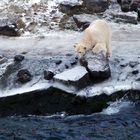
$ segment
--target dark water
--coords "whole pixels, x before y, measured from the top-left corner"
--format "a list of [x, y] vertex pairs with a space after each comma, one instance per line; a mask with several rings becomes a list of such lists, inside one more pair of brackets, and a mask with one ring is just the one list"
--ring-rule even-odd
[[19, 117], [14, 117], [0, 118], [0, 140], [140, 140], [140, 104], [138, 104], [134, 107], [129, 107], [122, 109], [119, 113], [111, 115], [107, 115], [99, 113], [100, 114], [95, 114], [88, 116], [80, 115], [82, 116], [67, 116], [57, 115], [49, 117], [45, 116], [41, 117], [37, 116]]

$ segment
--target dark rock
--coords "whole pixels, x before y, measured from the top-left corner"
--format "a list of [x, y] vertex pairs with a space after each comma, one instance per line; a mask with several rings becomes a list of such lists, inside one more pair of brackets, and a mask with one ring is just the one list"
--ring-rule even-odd
[[117, 0], [118, 3], [121, 4], [122, 0]]
[[85, 12], [90, 14], [97, 13], [105, 12], [106, 10], [107, 9], [108, 9], [109, 4], [108, 0], [83, 0], [83, 4], [85, 7]]
[[121, 10], [124, 12], [128, 12], [130, 9], [130, 5], [131, 1], [129, 0], [122, 0], [120, 4], [121, 6]]
[[71, 69], [67, 70], [66, 70], [63, 72], [59, 74], [56, 74], [54, 77], [54, 79], [55, 81], [60, 83], [69, 87], [72, 86], [79, 89], [80, 88], [82, 88], [88, 85], [89, 83], [89, 76], [87, 71], [84, 67], [80, 66], [77, 66]]
[[49, 80], [50, 80], [54, 77], [54, 73], [51, 71], [44, 71], [44, 79]]
[[24, 60], [24, 56], [22, 55], [16, 55], [14, 58], [15, 63], [16, 62], [20, 62]]
[[95, 20], [98, 19], [97, 16], [93, 15], [85, 14], [82, 14], [78, 15], [74, 15], [73, 18], [78, 28], [82, 29], [83, 30], [87, 28], [90, 24], [91, 23]]
[[20, 35], [17, 29], [16, 30], [16, 26], [14, 24], [12, 25], [8, 25], [1, 27], [0, 28], [0, 35], [13, 36], [19, 36]]
[[129, 61], [129, 65], [132, 69], [133, 68], [139, 64], [139, 62], [135, 61], [131, 61], [130, 63]]
[[132, 70], [132, 74], [136, 75], [137, 74], [140, 72], [138, 70], [134, 70], [133, 72]]
[[56, 65], [58, 65], [62, 63], [62, 60], [57, 60], [55, 61]]
[[137, 78], [136, 81], [140, 81], [140, 78]]
[[68, 69], [69, 67], [69, 66], [65, 64], [65, 68]]
[[109, 66], [109, 62], [107, 58], [105, 58], [107, 57], [103, 55], [102, 52], [97, 55], [92, 54], [92, 52], [88, 52], [82, 59], [84, 59], [80, 61], [81, 65], [82, 65], [86, 68], [89, 73], [89, 75], [93, 82], [97, 82], [102, 81], [109, 78], [111, 75], [110, 67]]
[[133, 11], [138, 12], [139, 4], [140, 6], [140, 1], [138, 0], [117, 0], [121, 7], [121, 10], [124, 12]]
[[78, 60], [73, 58], [73, 59], [70, 60], [70, 62], [71, 66], [76, 65], [78, 62]]
[[128, 13], [120, 12], [112, 12], [111, 14], [112, 18], [116, 20], [116, 22], [121, 22], [128, 23], [137, 24], [138, 22], [137, 17], [138, 19], [138, 16], [136, 12], [126, 12]]
[[73, 56], [73, 54], [71, 53], [67, 53], [66, 56]]
[[121, 6], [121, 10], [124, 12], [129, 12], [129, 4], [122, 4]]
[[21, 83], [26, 83], [32, 80], [32, 76], [30, 72], [26, 69], [21, 69], [23, 70], [18, 71], [17, 77], [18, 77], [17, 81], [19, 81]]
[[129, 94], [137, 97], [138, 98], [140, 94], [139, 95], [139, 91], [135, 90], [125, 91], [120, 91], [109, 96], [105, 94], [103, 94], [91, 97], [85, 97], [77, 96], [75, 93], [71, 94], [62, 90], [52, 87], [51, 87], [47, 89], [33, 91], [22, 94], [19, 95], [19, 94], [11, 96], [5, 97], [0, 98], [0, 115], [1, 117], [17, 115], [39, 115], [54, 114], [60, 112], [65, 112], [69, 114], [69, 115], [78, 114], [91, 114], [96, 112], [100, 112], [105, 108], [108, 106], [108, 102], [115, 101], [117, 100], [115, 99], [119, 99], [127, 95], [130, 97]]
[[0, 98], [0, 116], [4, 116], [23, 115], [40, 115], [53, 114], [64, 111], [70, 115], [77, 114], [89, 114], [102, 111], [102, 109], [108, 106], [107, 103], [111, 98], [108, 96], [104, 94], [105, 95], [91, 97], [87, 99], [84, 97], [76, 96], [75, 94], [71, 94], [59, 89], [52, 87], [50, 87], [50, 88], [46, 90], [42, 90], [34, 91], [23, 94], [6, 97]]
[[132, 2], [130, 4], [130, 11], [134, 11], [137, 12], [139, 7], [140, 7], [140, 1], [138, 0], [132, 0]]
[[6, 19], [2, 19], [4, 20], [0, 20], [0, 35], [13, 36], [20, 36], [20, 33], [17, 27], [16, 23], [17, 22], [12, 20]]
[[82, 4], [77, 1], [77, 2], [68, 1], [64, 1], [60, 3], [59, 7], [60, 11], [69, 15], [71, 15], [81, 13]]
[[120, 64], [121, 67], [125, 67], [128, 66], [128, 63], [123, 63], [125, 64]]

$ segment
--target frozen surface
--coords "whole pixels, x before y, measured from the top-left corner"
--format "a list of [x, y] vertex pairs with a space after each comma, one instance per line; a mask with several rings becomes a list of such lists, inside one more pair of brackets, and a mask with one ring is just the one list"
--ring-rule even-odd
[[67, 70], [61, 73], [56, 75], [56, 76], [53, 77], [56, 79], [66, 81], [77, 81], [83, 77], [83, 76], [87, 74], [87, 69], [86, 71], [85, 67], [80, 66], [76, 66], [76, 67], [69, 70]]

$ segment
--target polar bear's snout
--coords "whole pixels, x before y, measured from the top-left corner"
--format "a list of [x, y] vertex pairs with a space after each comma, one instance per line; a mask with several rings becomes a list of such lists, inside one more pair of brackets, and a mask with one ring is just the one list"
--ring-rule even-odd
[[87, 48], [84, 46], [80, 44], [76, 44], [75, 46], [74, 44], [75, 52], [81, 57], [83, 57], [85, 55], [86, 51]]

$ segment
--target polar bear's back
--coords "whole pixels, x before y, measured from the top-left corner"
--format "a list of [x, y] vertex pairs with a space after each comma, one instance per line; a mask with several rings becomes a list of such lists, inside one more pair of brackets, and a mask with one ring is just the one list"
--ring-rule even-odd
[[107, 41], [106, 43], [108, 44], [108, 40], [111, 35], [111, 31], [110, 27], [106, 21], [104, 20], [99, 20], [101, 19], [93, 21], [87, 29], [89, 31], [90, 31], [91, 36], [93, 36], [93, 39], [91, 40], [95, 40], [99, 42], [105, 40], [103, 41]]

